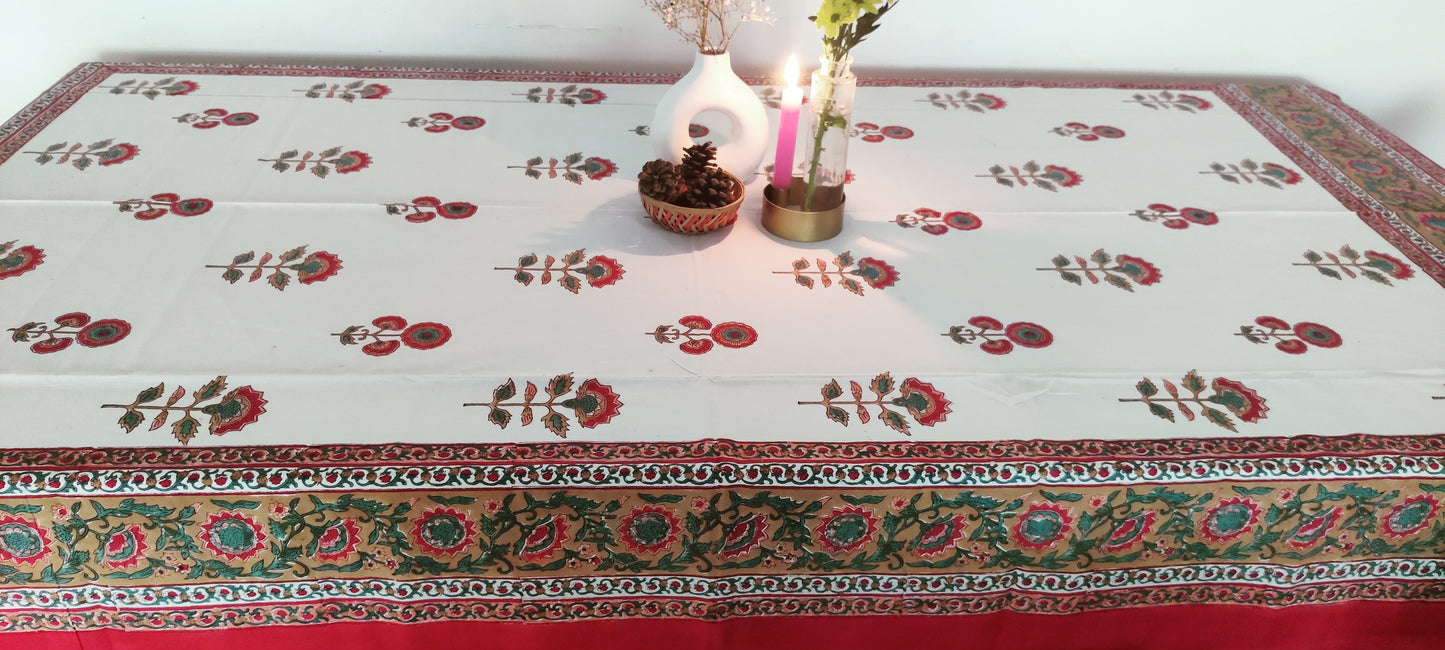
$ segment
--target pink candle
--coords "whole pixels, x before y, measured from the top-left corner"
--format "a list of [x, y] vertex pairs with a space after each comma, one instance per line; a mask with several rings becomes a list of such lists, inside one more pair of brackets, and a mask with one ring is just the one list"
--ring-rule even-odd
[[792, 55], [789, 60], [785, 70], [785, 77], [788, 84], [782, 95], [780, 124], [771, 184], [779, 190], [786, 190], [791, 184], [797, 132], [802, 95], [802, 91], [797, 85], [799, 72], [796, 56]]

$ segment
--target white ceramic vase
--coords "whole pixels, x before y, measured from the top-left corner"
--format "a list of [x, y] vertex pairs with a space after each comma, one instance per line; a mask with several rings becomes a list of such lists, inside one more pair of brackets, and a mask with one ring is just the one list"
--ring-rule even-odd
[[689, 136], [689, 124], [699, 113], [710, 110], [718, 111], [730, 119], [732, 131], [726, 142], [718, 146], [717, 165], [745, 182], [752, 179], [759, 169], [770, 134], [766, 112], [760, 99], [732, 70], [729, 53], [718, 54], [697, 53], [692, 69], [666, 92], [657, 107], [650, 128], [656, 157], [677, 163], [681, 161], [684, 149], [694, 143]]

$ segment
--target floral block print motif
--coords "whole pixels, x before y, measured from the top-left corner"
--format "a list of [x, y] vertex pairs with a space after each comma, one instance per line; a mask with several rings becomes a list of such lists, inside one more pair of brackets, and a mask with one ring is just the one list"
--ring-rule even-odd
[[1143, 210], [1135, 210], [1129, 214], [1147, 222], [1160, 222], [1164, 227], [1179, 230], [1188, 228], [1191, 224], [1203, 226], [1213, 225], [1219, 222], [1218, 216], [1214, 212], [1192, 207], [1185, 207], [1177, 209], [1168, 204], [1155, 203], [1149, 205]]
[[256, 123], [260, 119], [255, 113], [245, 112], [230, 113], [224, 109], [212, 108], [204, 111], [200, 114], [192, 113], [186, 113], [175, 118], [180, 124], [188, 124], [197, 129], [212, 129], [222, 125], [229, 126], [244, 126]]
[[371, 320], [371, 327], [360, 325], [349, 326], [341, 332], [331, 334], [338, 337], [341, 345], [362, 345], [361, 351], [370, 356], [388, 356], [403, 346], [418, 350], [430, 350], [441, 346], [451, 338], [451, 330], [444, 324], [433, 322], [420, 322], [409, 325], [405, 319], [398, 316], [383, 316]]
[[130, 404], [105, 404], [101, 407], [126, 409], [118, 422], [127, 433], [134, 431], [145, 419], [144, 411], [155, 411], [149, 430], [154, 431], [164, 425], [173, 413], [179, 418], [172, 423], [172, 435], [183, 445], [188, 444], [199, 432], [202, 423], [192, 414], [210, 415], [208, 430], [211, 435], [220, 436], [239, 430], [257, 421], [265, 411], [266, 400], [261, 392], [248, 385], [237, 388], [225, 393], [227, 376], [222, 375], [215, 378], [191, 394], [192, 402], [185, 406], [176, 406], [186, 394], [185, 387], [179, 386], [165, 398], [164, 404], [152, 404], [167, 394], [163, 383], [141, 391]]
[[1298, 172], [1275, 163], [1257, 163], [1250, 159], [1244, 159], [1240, 163], [1227, 165], [1215, 162], [1210, 164], [1210, 170], [1198, 172], [1202, 174], [1213, 174], [1225, 181], [1236, 184], [1248, 184], [1257, 182], [1268, 187], [1283, 189], [1284, 185], [1295, 185], [1303, 179]]
[[585, 249], [579, 249], [564, 256], [559, 260], [550, 255], [545, 256], [542, 267], [534, 266], [539, 262], [537, 254], [530, 253], [519, 258], [516, 267], [494, 267], [494, 270], [513, 271], [513, 279], [527, 287], [537, 278], [542, 285], [548, 284], [556, 277], [559, 286], [574, 294], [579, 293], [583, 278], [590, 287], [600, 288], [615, 284], [626, 273], [618, 261], [609, 257], [598, 255], [586, 258]]
[[859, 138], [864, 142], [875, 143], [882, 142], [886, 139], [908, 139], [913, 137], [914, 133], [911, 129], [900, 126], [887, 126], [881, 127], [877, 124], [865, 122], [858, 122], [850, 129], [849, 136]]
[[[1118, 255], [1112, 257], [1101, 248], [1092, 253], [1089, 259], [1074, 255], [1072, 260], [1063, 254], [1052, 258], [1053, 267], [1039, 267], [1034, 270], [1043, 271], [1057, 271], [1062, 279], [1081, 286], [1085, 277], [1093, 284], [1098, 284], [1101, 278], [1106, 282], [1125, 291], [1134, 292], [1134, 284], [1145, 286], [1156, 284], [1162, 277], [1162, 273], [1152, 264], [1141, 258], [1129, 255]], [[1077, 263], [1078, 266], [1070, 266], [1071, 262]]]
[[297, 150], [289, 150], [282, 153], [276, 158], [258, 160], [264, 162], [272, 162], [271, 168], [279, 172], [286, 172], [293, 169], [298, 172], [309, 169], [316, 177], [325, 178], [333, 171], [339, 174], [347, 174], [361, 170], [371, 165], [372, 159], [369, 154], [354, 150], [343, 153], [343, 147], [334, 147], [318, 153], [308, 151], [302, 154]]
[[265, 275], [268, 284], [279, 291], [284, 291], [291, 281], [290, 271], [295, 271], [297, 280], [302, 286], [324, 281], [334, 275], [341, 269], [341, 260], [334, 254], [324, 251], [306, 253], [307, 245], [302, 245], [274, 257], [270, 252], [264, 253], [258, 261], [253, 250], [237, 255], [229, 265], [206, 265], [206, 268], [220, 268], [225, 269], [221, 277], [233, 285], [248, 274], [242, 269], [251, 269], [248, 282], [258, 281]]
[[38, 354], [46, 354], [64, 350], [75, 342], [84, 347], [95, 348], [110, 345], [124, 339], [131, 331], [131, 323], [118, 319], [102, 319], [93, 321], [89, 315], [81, 312], [72, 312], [55, 317], [55, 327], [38, 322], [30, 322], [18, 327], [8, 329], [12, 334], [12, 341], [19, 342], [35, 341], [30, 347], [31, 351]]
[[996, 165], [990, 166], [988, 175], [975, 175], [979, 178], [993, 178], [998, 184], [1008, 187], [1026, 187], [1032, 184], [1041, 189], [1055, 192], [1060, 188], [1071, 188], [1079, 185], [1083, 179], [1081, 175], [1067, 168], [1054, 165], [1041, 166], [1034, 161], [1029, 161], [1021, 167]]
[[742, 348], [750, 346], [757, 341], [758, 334], [754, 328], [744, 323], [732, 321], [715, 324], [703, 316], [690, 315], [679, 319], [679, 326], [668, 324], [659, 325], [654, 331], [646, 333], [662, 344], [671, 344], [681, 341], [678, 348], [686, 354], [700, 355], [712, 350], [715, 344], [728, 348]]
[[968, 231], [978, 229], [982, 224], [981, 219], [975, 214], [968, 212], [954, 211], [943, 213], [927, 208], [920, 208], [915, 210], [910, 214], [900, 214], [895, 217], [894, 222], [903, 228], [912, 228], [917, 227], [923, 232], [933, 235], [941, 235], [952, 230]]
[[419, 127], [429, 133], [443, 133], [455, 129], [465, 131], [475, 130], [487, 124], [484, 118], [473, 116], [455, 116], [450, 113], [442, 112], [434, 112], [425, 117], [417, 117], [411, 118], [405, 122], [410, 127]]
[[1291, 354], [1304, 354], [1312, 346], [1323, 348], [1332, 348], [1339, 347], [1343, 341], [1339, 334], [1331, 328], [1317, 323], [1303, 321], [1292, 325], [1286, 321], [1272, 316], [1262, 316], [1255, 319], [1254, 324], [1241, 326], [1240, 331], [1234, 334], [1256, 344], [1267, 344], [1273, 342], [1276, 349]]
[[[710, 129], [702, 124], [690, 123], [688, 132], [690, 137], [695, 139], [705, 137], [710, 133]], [[650, 125], [639, 125], [629, 130], [629, 131], [638, 135], [643, 136], [650, 135]]]
[[514, 96], [524, 97], [530, 103], [557, 103], [571, 107], [575, 107], [579, 105], [591, 105], [598, 104], [605, 100], [607, 96], [602, 91], [591, 88], [580, 88], [576, 85], [568, 85], [560, 88], [544, 87], [533, 87], [526, 93], [513, 93]]
[[314, 99], [321, 98], [337, 98], [351, 104], [357, 99], [375, 100], [383, 98], [392, 91], [388, 86], [375, 83], [368, 83], [363, 80], [357, 80], [343, 85], [323, 82], [312, 85], [307, 89], [294, 91], [304, 93], [305, 97]]
[[1059, 127], [1052, 128], [1050, 132], [1066, 137], [1072, 137], [1078, 140], [1087, 142], [1098, 141], [1102, 138], [1107, 139], [1117, 139], [1122, 138], [1126, 135], [1124, 131], [1115, 127], [1103, 125], [1091, 127], [1086, 124], [1078, 122], [1071, 122]]
[[1353, 279], [1361, 276], [1385, 285], [1392, 286], [1391, 278], [1398, 280], [1406, 280], [1414, 276], [1414, 269], [1398, 258], [1374, 251], [1366, 251], [1363, 257], [1348, 244], [1340, 248], [1339, 255], [1328, 251], [1322, 254], [1309, 249], [1303, 254], [1307, 263], [1292, 263], [1296, 266], [1311, 266], [1323, 275], [1339, 280], [1349, 277]]
[[[1135, 385], [1141, 398], [1120, 398], [1119, 402], [1141, 402], [1147, 405], [1152, 414], [1174, 423], [1176, 414], [1165, 404], [1172, 404], [1187, 420], [1192, 421], [1197, 417], [1190, 404], [1194, 405], [1207, 420], [1236, 433], [1236, 425], [1226, 412], [1231, 413], [1243, 422], [1254, 423], [1265, 418], [1268, 410], [1265, 399], [1242, 383], [1225, 378], [1216, 378], [1207, 386], [1196, 371], [1192, 370], [1183, 377], [1181, 384], [1183, 391], [1171, 381], [1165, 380], [1161, 382], [1168, 396], [1160, 395], [1158, 387], [1152, 380], [1145, 378]], [[1211, 395], [1200, 397], [1206, 389], [1214, 391]], [[1185, 390], [1189, 395], [1182, 395]]]
[[177, 80], [174, 76], [156, 81], [141, 81], [133, 79], [120, 82], [114, 86], [98, 86], [102, 88], [108, 88], [110, 94], [123, 95], [121, 94], [139, 95], [151, 100], [161, 96], [178, 96], [190, 94], [201, 87], [197, 82], [186, 80]]
[[598, 180], [608, 177], [617, 171], [617, 166], [608, 159], [597, 157], [584, 157], [581, 152], [566, 155], [563, 159], [551, 158], [545, 160], [540, 156], [529, 159], [524, 166], [510, 165], [508, 169], [524, 169], [524, 173], [530, 178], [539, 179], [545, 174], [549, 178], [561, 178], [575, 184], [581, 185], [584, 178]]
[[0, 243], [0, 280], [18, 276], [32, 270], [40, 265], [45, 258], [44, 251], [31, 245], [16, 246], [16, 240]]
[[137, 220], [153, 220], [170, 213], [183, 217], [197, 216], [209, 212], [214, 206], [213, 201], [203, 198], [193, 198], [181, 199], [180, 195], [168, 192], [151, 195], [148, 199], [131, 199], [113, 202], [121, 212], [132, 212]]
[[[896, 383], [889, 372], [875, 376], [868, 386], [874, 398], [865, 400], [863, 387], [856, 381], [849, 381], [852, 400], [844, 399], [843, 389], [835, 379], [821, 389], [823, 399], [819, 401], [799, 401], [799, 405], [823, 405], [828, 418], [845, 426], [849, 425], [850, 413], [844, 407], [853, 407], [861, 423], [866, 424], [871, 418], [868, 407], [878, 408], [877, 418], [890, 428], [906, 435], [911, 435], [910, 426], [904, 415], [888, 406], [900, 407], [920, 425], [930, 427], [945, 420], [951, 409], [951, 403], [942, 393], [931, 385], [913, 377], [906, 378], [900, 383]], [[890, 398], [896, 390], [899, 395]]]
[[62, 142], [48, 146], [44, 151], [26, 151], [21, 153], [38, 154], [34, 162], [43, 165], [49, 163], [64, 164], [68, 162], [77, 169], [84, 170], [97, 163], [102, 167], [120, 164], [132, 159], [140, 153], [139, 147], [130, 143], [115, 143], [114, 138], [94, 142], [87, 146], [79, 142], [74, 143]]
[[968, 324], [951, 326], [948, 333], [942, 334], [958, 344], [970, 345], [980, 340], [979, 349], [990, 354], [999, 355], [1007, 354], [1014, 350], [1016, 345], [1028, 348], [1043, 348], [1051, 344], [1054, 338], [1051, 332], [1043, 326], [1028, 322], [1013, 322], [1006, 326], [999, 320], [988, 316], [977, 316], [968, 320]]
[[1152, 110], [1163, 110], [1174, 109], [1189, 113], [1212, 109], [1212, 103], [1202, 98], [1192, 95], [1167, 91], [1161, 91], [1157, 93], [1144, 94], [1140, 93], [1135, 94], [1125, 103], [1136, 103]]
[[544, 409], [540, 417], [545, 428], [564, 439], [571, 423], [569, 417], [557, 408], [570, 409], [580, 425], [589, 429], [609, 422], [618, 414], [623, 403], [611, 388], [594, 378], [576, 384], [571, 373], [556, 376], [542, 386], [547, 396], [546, 401], [535, 401], [538, 396], [538, 386], [532, 382], [526, 382], [521, 402], [508, 402], [517, 396], [517, 385], [511, 379], [494, 390], [492, 401], [485, 403], [466, 403], [462, 406], [483, 406], [489, 409], [488, 420], [504, 429], [511, 422], [512, 412], [507, 409], [520, 407], [520, 425], [527, 426], [534, 420], [534, 409]]
[[960, 90], [954, 93], [930, 93], [923, 99], [914, 101], [921, 102], [926, 102], [935, 107], [946, 110], [962, 108], [977, 113], [982, 113], [999, 110], [1008, 105], [1006, 101], [994, 95], [988, 94], [973, 94], [966, 90]]
[[[813, 276], [817, 276], [817, 283], [826, 289], [834, 283], [832, 276], [837, 275], [837, 284], [850, 292], [860, 296], [864, 295], [864, 284], [875, 289], [882, 290], [895, 284], [900, 277], [900, 273], [892, 266], [885, 261], [869, 257], [865, 257], [855, 261], [850, 251], [845, 251], [834, 258], [831, 266], [821, 258], [816, 258], [811, 266], [807, 258], [800, 258], [794, 261], [790, 271], [773, 271], [774, 274], [792, 275], [797, 284], [812, 290], [816, 284]], [[817, 270], [809, 270], [813, 266]]]
[[467, 202], [448, 202], [444, 203], [432, 196], [424, 196], [415, 198], [408, 202], [402, 202], [385, 204], [387, 214], [394, 215], [404, 214], [406, 222], [421, 223], [430, 221], [439, 216], [445, 219], [463, 219], [474, 215], [478, 209], [477, 205]]

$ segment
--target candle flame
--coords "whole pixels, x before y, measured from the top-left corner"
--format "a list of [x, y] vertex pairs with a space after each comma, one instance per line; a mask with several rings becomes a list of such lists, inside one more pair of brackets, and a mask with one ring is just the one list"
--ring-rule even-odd
[[799, 75], [799, 65], [795, 54], [790, 56], [785, 68], [785, 72], [784, 76], [789, 88], [796, 88]]

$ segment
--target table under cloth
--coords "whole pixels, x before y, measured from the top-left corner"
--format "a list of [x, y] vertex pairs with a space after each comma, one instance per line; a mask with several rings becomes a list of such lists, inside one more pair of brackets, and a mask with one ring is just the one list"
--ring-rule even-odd
[[[697, 647], [774, 647], [790, 634], [925, 647], [929, 633], [987, 641], [1043, 634], [1101, 647], [1359, 642], [1429, 645], [1445, 611], [1445, 337], [1445, 171], [1323, 90], [1303, 85], [866, 81], [856, 97], [844, 233], [808, 245], [772, 238], [757, 225], [766, 168], [748, 180], [741, 219], [725, 231], [690, 237], [659, 230], [642, 213], [634, 177], [653, 156], [647, 123], [672, 77], [400, 69], [84, 64], [0, 129], [0, 344], [0, 642], [159, 644], [193, 629], [238, 643], [251, 632], [352, 643], [425, 637], [634, 643], [659, 630]], [[777, 83], [750, 79], [776, 123]], [[692, 129], [699, 141], [730, 137], [705, 114]]]

